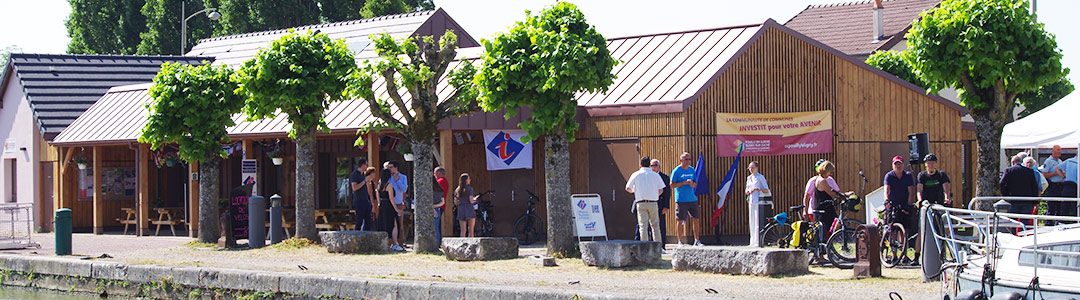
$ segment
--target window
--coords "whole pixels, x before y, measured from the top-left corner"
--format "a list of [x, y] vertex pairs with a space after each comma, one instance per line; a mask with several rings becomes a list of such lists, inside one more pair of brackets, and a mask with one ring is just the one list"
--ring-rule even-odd
[[8, 159], [7, 162], [8, 169], [6, 171], [5, 178], [8, 178], [7, 187], [8, 194], [6, 198], [6, 202], [11, 203], [17, 202], [17, 165], [17, 159]]
[[[1073, 252], [1070, 254], [1048, 253], [1042, 253], [1038, 254], [1038, 261], [1039, 267], [1076, 271], [1080, 271], [1080, 242], [1074, 242], [1070, 243], [1049, 245], [1040, 245], [1037, 249], [1042, 250]], [[1034, 266], [1036, 261], [1036, 253], [1032, 252], [1021, 252], [1019, 256], [1019, 264], [1022, 266]], [[1030, 250], [1033, 247], [1025, 247]]]

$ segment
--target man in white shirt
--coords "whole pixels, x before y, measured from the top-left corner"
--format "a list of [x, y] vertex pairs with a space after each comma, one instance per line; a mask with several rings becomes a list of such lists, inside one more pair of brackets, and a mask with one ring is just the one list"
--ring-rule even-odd
[[658, 201], [660, 195], [665, 187], [664, 183], [660, 176], [650, 168], [651, 158], [647, 156], [641, 158], [640, 163], [641, 169], [633, 173], [628, 180], [625, 188], [627, 192], [634, 194], [635, 198], [634, 204], [637, 212], [638, 226], [639, 233], [644, 241], [649, 235], [649, 227], [652, 231], [652, 241], [658, 241], [661, 235], [660, 231]]

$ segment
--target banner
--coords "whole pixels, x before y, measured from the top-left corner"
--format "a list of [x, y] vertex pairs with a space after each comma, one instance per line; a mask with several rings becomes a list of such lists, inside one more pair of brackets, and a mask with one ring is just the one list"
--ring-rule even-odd
[[[256, 159], [242, 159], [241, 164], [241, 180], [245, 181], [249, 178], [253, 179], [257, 177], [257, 170], [258, 164]], [[258, 183], [255, 183], [252, 189], [252, 195], [258, 195]]]
[[717, 156], [730, 157], [738, 155], [739, 147], [743, 147], [743, 154], [748, 156], [763, 155], [784, 155], [828, 153], [832, 152], [833, 133], [832, 128], [831, 111], [820, 111], [785, 113], [717, 113]]
[[573, 194], [570, 199], [573, 210], [573, 215], [575, 226], [575, 236], [580, 237], [598, 237], [602, 236], [607, 237], [605, 220], [600, 195], [596, 194]]
[[483, 130], [486, 154], [487, 170], [492, 171], [499, 170], [522, 169], [532, 169], [533, 163], [533, 151], [531, 143], [522, 142], [522, 138], [526, 135], [524, 131], [518, 130]]

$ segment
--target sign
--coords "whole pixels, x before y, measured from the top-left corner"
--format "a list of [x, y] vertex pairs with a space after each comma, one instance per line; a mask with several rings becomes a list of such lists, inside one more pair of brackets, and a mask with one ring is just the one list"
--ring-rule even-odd
[[607, 237], [605, 220], [600, 196], [597, 194], [576, 194], [571, 196], [570, 200], [573, 208], [573, 218], [575, 222], [575, 236], [580, 237]]
[[750, 156], [761, 155], [784, 155], [830, 153], [832, 149], [833, 136], [832, 127], [831, 110], [820, 111], [785, 113], [718, 113], [716, 122], [717, 130], [717, 154], [722, 157], [732, 157], [737, 155], [740, 145], [744, 145], [744, 155]]
[[520, 130], [483, 130], [486, 154], [487, 167], [488, 171], [518, 169], [532, 169], [532, 159], [533, 157], [532, 144], [523, 142], [522, 138], [526, 135], [524, 131]]
[[[257, 177], [257, 159], [243, 159], [241, 162], [241, 178], [242, 182], [246, 182], [249, 178], [253, 180]], [[252, 189], [252, 195], [258, 195], [258, 186], [256, 182]]]
[[17, 149], [16, 139], [13, 138], [9, 138], [5, 140], [4, 144], [3, 153], [15, 153]]

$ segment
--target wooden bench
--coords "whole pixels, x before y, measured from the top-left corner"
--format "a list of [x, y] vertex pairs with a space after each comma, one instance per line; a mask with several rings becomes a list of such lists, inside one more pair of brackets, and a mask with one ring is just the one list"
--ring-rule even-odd
[[129, 226], [137, 226], [136, 210], [132, 208], [121, 208], [125, 215], [125, 217], [121, 219], [121, 218], [116, 219], [117, 222], [124, 225], [124, 235], [126, 235], [129, 229]]
[[[282, 220], [281, 224], [285, 234], [285, 239], [291, 238], [290, 230], [292, 230], [294, 226], [295, 221], [290, 219], [290, 216], [294, 217], [295, 215], [294, 209], [282, 208]], [[269, 217], [267, 219], [268, 221], [264, 223], [266, 228], [270, 229]], [[269, 209], [265, 209], [268, 216], [270, 211]], [[267, 236], [269, 239], [269, 234]]]
[[349, 215], [352, 211], [349, 209], [321, 209], [315, 211], [316, 223], [316, 228], [322, 231], [342, 230], [346, 230], [346, 226], [350, 224], [349, 219]]
[[157, 226], [155, 233], [156, 237], [160, 235], [160, 230], [162, 226], [169, 226], [171, 233], [172, 231], [173, 236], [177, 236], [175, 229], [175, 226], [180, 225], [185, 223], [185, 220], [181, 219], [175, 220], [172, 217], [174, 211], [179, 211], [181, 208], [156, 208], [155, 210], [159, 216], [157, 220], [149, 219], [150, 223]]

